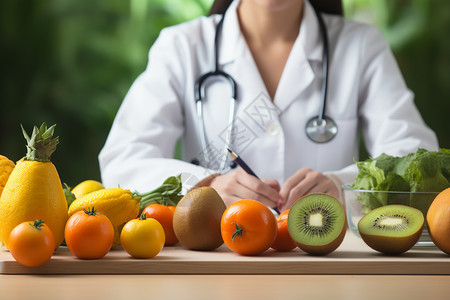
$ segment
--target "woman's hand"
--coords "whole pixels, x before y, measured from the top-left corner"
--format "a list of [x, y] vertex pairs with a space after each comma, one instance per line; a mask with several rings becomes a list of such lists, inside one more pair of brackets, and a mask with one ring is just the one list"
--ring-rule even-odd
[[251, 199], [256, 200], [269, 207], [277, 207], [277, 203], [279, 202], [279, 195], [280, 187], [277, 181], [272, 179], [259, 179], [251, 175], [250, 175], [240, 168], [225, 174], [215, 177], [210, 186], [215, 189], [222, 198], [227, 206], [238, 200], [245, 199]]
[[280, 212], [289, 209], [297, 199], [307, 194], [316, 192], [317, 193], [326, 193], [339, 198], [339, 190], [331, 179], [319, 172], [306, 168], [302, 168], [289, 178], [286, 181], [281, 188], [280, 193], [281, 198], [278, 207]]

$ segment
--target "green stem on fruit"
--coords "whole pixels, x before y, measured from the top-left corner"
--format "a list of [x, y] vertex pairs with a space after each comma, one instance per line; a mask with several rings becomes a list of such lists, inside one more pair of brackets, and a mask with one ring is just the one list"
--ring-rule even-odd
[[234, 242], [234, 239], [237, 237], [242, 237], [242, 236], [245, 231], [243, 228], [234, 221], [233, 224], [235, 224], [235, 231], [232, 236], [232, 242]]
[[94, 216], [98, 214], [94, 207], [90, 207], [92, 208], [84, 209], [83, 210], [86, 214]]
[[147, 218], [146, 214], [144, 213], [145, 214], [141, 214], [139, 220], [146, 220]]
[[44, 223], [44, 221], [40, 219], [36, 218], [37, 219], [33, 222], [35, 223], [28, 223], [32, 226], [39, 230], [41, 230], [42, 227]]

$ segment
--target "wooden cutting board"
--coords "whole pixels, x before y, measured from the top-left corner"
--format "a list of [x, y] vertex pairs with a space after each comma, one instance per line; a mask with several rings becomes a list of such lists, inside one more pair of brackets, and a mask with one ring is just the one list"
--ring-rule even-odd
[[182, 246], [166, 247], [155, 257], [151, 259], [133, 259], [121, 248], [111, 250], [104, 258], [96, 260], [84, 260], [78, 259], [71, 254], [66, 247], [60, 247], [54, 254], [50, 261], [42, 266], [32, 268], [23, 266], [16, 262], [4, 247], [0, 253], [0, 274], [391, 274], [421, 274], [450, 275], [450, 257], [435, 247], [415, 247], [402, 255], [398, 256], [387, 256], [379, 253], [366, 246], [362, 240], [351, 232], [347, 232], [346, 236], [341, 246], [332, 254], [322, 257], [312, 256], [304, 253], [298, 249], [285, 253], [269, 250], [258, 256], [242, 256], [230, 251], [225, 245], [211, 252], [186, 250]]

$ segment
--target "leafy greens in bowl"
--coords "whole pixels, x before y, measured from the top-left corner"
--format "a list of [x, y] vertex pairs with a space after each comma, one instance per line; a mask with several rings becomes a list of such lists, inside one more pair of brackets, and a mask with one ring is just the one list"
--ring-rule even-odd
[[[342, 186], [345, 202], [349, 227], [355, 234], [359, 235], [357, 225], [362, 216], [374, 209], [385, 205], [400, 204], [414, 207], [422, 211], [425, 217], [431, 203], [440, 192], [450, 186], [450, 149], [440, 149], [439, 153], [420, 149], [416, 152], [402, 157], [396, 157], [385, 154], [356, 163], [359, 171], [354, 183]], [[425, 227], [418, 245], [433, 245]]]
[[[428, 208], [426, 204], [420, 205], [421, 200], [420, 193], [440, 192], [450, 186], [450, 149], [442, 149], [438, 152], [434, 152], [423, 149], [419, 149], [417, 152], [401, 157], [397, 157], [383, 154], [375, 158], [370, 158], [364, 161], [356, 162], [359, 171], [354, 183], [348, 187], [354, 190], [376, 191], [409, 192], [414, 195], [414, 199], [408, 200], [412, 203], [417, 203], [417, 208], [423, 207], [422, 212], [426, 213]], [[383, 193], [361, 193], [357, 200], [362, 204], [363, 213], [366, 213], [378, 207], [389, 204], [389, 194]]]

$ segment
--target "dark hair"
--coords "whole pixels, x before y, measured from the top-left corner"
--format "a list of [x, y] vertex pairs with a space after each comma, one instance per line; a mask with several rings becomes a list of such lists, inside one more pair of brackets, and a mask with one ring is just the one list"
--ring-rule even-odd
[[[328, 14], [343, 15], [342, 0], [309, 0], [314, 7], [320, 11]], [[223, 14], [232, 2], [234, 0], [215, 0], [209, 12], [209, 15], [216, 14]], [[303, 0], [306, 1], [308, 0]]]

